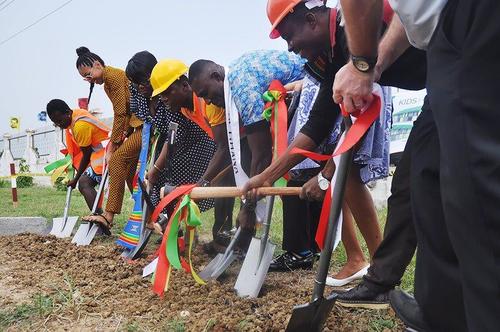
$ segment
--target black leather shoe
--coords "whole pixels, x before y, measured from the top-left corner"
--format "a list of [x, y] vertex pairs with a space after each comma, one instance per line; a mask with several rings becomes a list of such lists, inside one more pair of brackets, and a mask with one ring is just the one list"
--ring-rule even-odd
[[361, 282], [360, 284], [353, 288], [345, 292], [337, 294], [337, 298], [336, 303], [344, 307], [362, 308], [369, 309], [387, 309], [389, 306], [389, 291], [379, 291], [374, 289], [367, 286], [365, 282]]
[[303, 256], [296, 254], [292, 252], [286, 252], [274, 258], [269, 267], [269, 271], [281, 272], [285, 272], [292, 271], [298, 269], [312, 269], [315, 258], [314, 254], [311, 253], [307, 255]]
[[392, 290], [389, 294], [390, 305], [393, 309], [398, 317], [403, 321], [407, 328], [407, 331], [416, 331], [421, 332], [429, 330], [426, 325], [421, 311], [419, 306], [414, 297], [403, 291], [399, 290]]

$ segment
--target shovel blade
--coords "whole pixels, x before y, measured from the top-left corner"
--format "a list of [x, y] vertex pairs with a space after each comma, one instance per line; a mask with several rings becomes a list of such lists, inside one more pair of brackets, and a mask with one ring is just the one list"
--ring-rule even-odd
[[89, 245], [97, 234], [100, 227], [92, 223], [84, 222], [86, 223], [81, 223], [80, 226], [77, 231], [71, 242], [76, 244], [78, 246], [84, 246]]
[[59, 234], [56, 234], [57, 237], [62, 238], [70, 237], [77, 222], [79, 218], [78, 216], [71, 216], [67, 218], [66, 223], [67, 224], [63, 224], [63, 226]]
[[217, 279], [223, 272], [227, 270], [227, 269], [237, 257], [233, 250], [224, 260], [222, 260], [220, 264], [216, 267], [214, 271], [211, 275], [211, 279]]
[[253, 237], [251, 242], [244, 261], [234, 287], [238, 296], [254, 298], [258, 297], [260, 291], [263, 284], [273, 257], [273, 255], [276, 245], [268, 241], [262, 258], [259, 265], [259, 256], [261, 240]]
[[149, 229], [147, 229], [142, 233], [144, 234], [141, 234], [139, 242], [133, 250], [124, 250], [122, 256], [127, 259], [134, 260], [138, 258], [140, 256], [147, 245], [153, 231]]
[[57, 236], [61, 233], [63, 226], [64, 222], [64, 218], [63, 217], [59, 217], [57, 218], [53, 218], [52, 228], [50, 232], [48, 233], [51, 235]]
[[318, 332], [322, 331], [325, 322], [336, 300], [336, 294], [333, 294], [326, 298], [322, 297], [310, 303], [301, 305], [295, 306], [292, 312], [292, 315], [285, 331], [288, 332], [300, 332], [305, 331]]
[[219, 264], [220, 264], [224, 255], [220, 253], [208, 263], [202, 271], [200, 271], [198, 275], [205, 281], [208, 281], [212, 279], [211, 277], [214, 272]]

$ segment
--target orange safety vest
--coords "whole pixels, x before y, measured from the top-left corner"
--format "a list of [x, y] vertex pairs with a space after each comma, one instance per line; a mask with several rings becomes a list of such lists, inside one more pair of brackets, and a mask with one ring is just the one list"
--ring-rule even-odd
[[102, 174], [105, 154], [105, 149], [102, 143], [102, 137], [107, 137], [109, 132], [111, 129], [109, 127], [99, 120], [88, 111], [81, 109], [74, 109], [72, 115], [72, 121], [70, 127], [65, 129], [67, 150], [70, 155], [71, 155], [73, 167], [78, 170], [83, 154], [83, 153], [74, 138], [72, 132], [76, 121], [85, 121], [96, 126], [103, 134], [98, 137], [92, 137], [92, 141], [91, 144], [93, 151], [91, 155], [90, 165], [96, 174]]
[[193, 93], [193, 106], [195, 110], [191, 111], [185, 108], [181, 108], [181, 111], [184, 116], [197, 124], [200, 128], [206, 132], [209, 137], [213, 139], [214, 137], [211, 127], [207, 119], [206, 112], [206, 105], [205, 101], [201, 98], [197, 97], [195, 93]]

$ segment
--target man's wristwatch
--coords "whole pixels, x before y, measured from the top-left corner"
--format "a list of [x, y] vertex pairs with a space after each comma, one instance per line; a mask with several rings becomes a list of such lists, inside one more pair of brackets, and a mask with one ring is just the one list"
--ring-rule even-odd
[[328, 189], [330, 182], [330, 180], [329, 180], [323, 176], [321, 172], [319, 172], [317, 178], [320, 189], [324, 191]]
[[355, 68], [361, 72], [366, 73], [373, 71], [377, 62], [377, 57], [369, 57], [357, 56], [351, 55], [351, 60]]

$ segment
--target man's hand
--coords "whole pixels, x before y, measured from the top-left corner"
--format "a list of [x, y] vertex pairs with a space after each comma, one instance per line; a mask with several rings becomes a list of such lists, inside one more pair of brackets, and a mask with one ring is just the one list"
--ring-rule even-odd
[[252, 201], [256, 201], [260, 198], [257, 197], [257, 189], [261, 187], [268, 187], [272, 185], [268, 182], [268, 177], [263, 174], [265, 173], [261, 173], [249, 179], [245, 184], [242, 189], [243, 193], [245, 194], [245, 198], [250, 200]]
[[335, 76], [333, 87], [333, 96], [334, 102], [338, 104], [343, 103], [345, 110], [350, 113], [360, 110], [370, 104], [373, 98], [372, 93], [375, 72], [363, 73], [356, 69], [353, 64], [350, 62], [340, 69]]
[[307, 182], [302, 186], [302, 189], [300, 194], [300, 198], [304, 200], [315, 201], [319, 201], [323, 200], [326, 191], [321, 190], [318, 183], [318, 179], [317, 177], [313, 177]]
[[247, 200], [240, 210], [238, 215], [237, 218], [237, 223], [242, 229], [249, 230], [253, 230], [255, 226], [256, 220], [256, 215], [255, 211], [256, 203], [255, 201], [251, 201], [247, 199]]
[[75, 189], [76, 185], [77, 185], [78, 179], [73, 179], [71, 180], [67, 183], [67, 187], [72, 187], [70, 188]]

